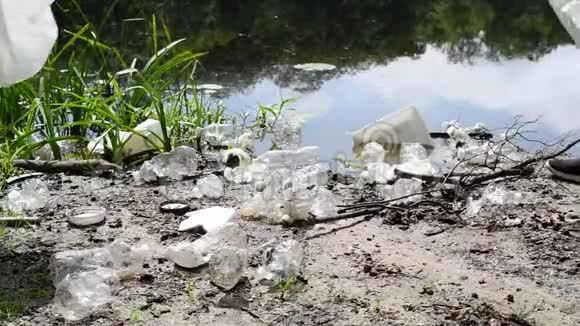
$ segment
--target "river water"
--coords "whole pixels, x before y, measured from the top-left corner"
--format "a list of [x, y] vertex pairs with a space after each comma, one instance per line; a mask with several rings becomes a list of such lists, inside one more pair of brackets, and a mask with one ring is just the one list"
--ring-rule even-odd
[[[492, 128], [506, 126], [518, 114], [530, 120], [542, 116], [538, 130], [553, 137], [567, 131], [580, 129], [580, 50], [576, 49], [545, 0], [493, 1], [474, 0], [466, 1], [314, 1], [255, 1], [181, 0], [124, 2], [88, 0], [82, 4], [86, 19], [97, 25], [105, 16], [109, 23], [100, 25], [100, 37], [139, 56], [145, 45], [150, 15], [155, 14], [159, 23], [166, 23], [174, 38], [187, 37], [186, 46], [192, 50], [209, 52], [201, 61], [202, 68], [198, 77], [200, 83], [216, 83], [226, 87], [212, 97], [222, 101], [228, 109], [238, 112], [254, 110], [258, 104], [276, 104], [283, 98], [294, 98], [293, 109], [306, 121], [303, 138], [305, 145], [319, 145], [327, 157], [338, 151], [350, 151], [352, 141], [348, 133], [390, 112], [411, 105], [417, 108], [432, 131], [438, 131], [443, 120], [458, 120], [468, 126], [480, 121]], [[294, 69], [293, 64], [320, 62], [336, 65], [337, 69], [329, 72], [305, 72]], [[75, 9], [57, 14], [57, 18], [71, 28], [83, 24], [73, 18]], [[69, 2], [58, 1], [64, 8]]]

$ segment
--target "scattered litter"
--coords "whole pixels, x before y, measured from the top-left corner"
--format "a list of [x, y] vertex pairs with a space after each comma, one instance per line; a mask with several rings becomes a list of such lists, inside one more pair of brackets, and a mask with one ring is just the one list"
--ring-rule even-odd
[[177, 265], [186, 268], [195, 268], [203, 265], [209, 262], [211, 255], [218, 250], [224, 247], [243, 248], [247, 247], [247, 235], [236, 223], [228, 223], [206, 234], [197, 240], [193, 242], [184, 241], [168, 247], [166, 256]]
[[[467, 200], [465, 213], [467, 217], [473, 218], [474, 217], [480, 217], [484, 218], [490, 214], [494, 214], [495, 210], [494, 208], [500, 207], [504, 205], [516, 205], [522, 202], [523, 195], [519, 192], [507, 191], [504, 188], [493, 184], [486, 187], [480, 199], [475, 199], [470, 196]], [[474, 221], [476, 224], [478, 221]]]
[[404, 143], [401, 147], [401, 158], [400, 160], [402, 164], [407, 163], [423, 161], [428, 159], [427, 151], [423, 145], [416, 143]]
[[121, 241], [116, 241], [102, 248], [86, 250], [60, 252], [53, 255], [50, 262], [50, 268], [53, 278], [53, 284], [56, 288], [55, 301], [58, 310], [66, 320], [80, 320], [87, 317], [100, 306], [111, 301], [116, 286], [121, 280], [133, 275], [141, 269], [144, 261], [151, 257], [151, 248], [146, 245], [134, 248]]
[[115, 270], [107, 268], [100, 268], [94, 270], [76, 273], [67, 275], [58, 285], [55, 292], [55, 303], [58, 311], [66, 320], [75, 321], [81, 320], [89, 316], [99, 307], [112, 301], [114, 291], [119, 282], [119, 277]]
[[162, 153], [150, 160], [145, 162], [144, 163], [138, 172], [134, 173], [134, 179], [138, 182], [155, 182], [161, 179], [181, 180], [186, 177], [192, 176], [197, 173], [198, 159], [198, 155], [195, 149], [184, 146], [175, 147], [170, 153]]
[[89, 206], [75, 209], [73, 213], [68, 218], [68, 222], [76, 226], [88, 226], [98, 224], [105, 220], [106, 210], [105, 208], [93, 206]]
[[[388, 185], [383, 188], [383, 196], [387, 199], [394, 199], [404, 197], [422, 192], [422, 181], [417, 179], [401, 179], [397, 181], [394, 185]], [[420, 195], [416, 195], [401, 200], [401, 202], [411, 202], [420, 200], [422, 196]]]
[[332, 65], [333, 64], [319, 63], [307, 63], [303, 64], [299, 64], [293, 65], [294, 69], [310, 72], [315, 71], [331, 71], [336, 69], [336, 66]]
[[44, 207], [48, 203], [49, 192], [45, 183], [37, 179], [33, 179], [23, 182], [21, 190], [13, 190], [8, 193], [7, 198], [7, 206], [8, 210], [19, 213], [37, 210]]
[[294, 150], [299, 148], [302, 142], [302, 129], [305, 122], [296, 117], [290, 118], [286, 117], [275, 122], [273, 130], [272, 140], [277, 147], [281, 149], [289, 149]]
[[173, 200], [169, 201], [166, 201], [161, 203], [159, 206], [160, 211], [164, 213], [172, 213], [176, 215], [183, 215], [188, 212], [190, 211], [190, 206], [187, 202], [178, 200]]
[[220, 198], [224, 196], [224, 184], [218, 176], [212, 174], [208, 176], [200, 179], [197, 183], [197, 187], [201, 195], [212, 199], [216, 199]]
[[295, 240], [289, 240], [279, 244], [275, 247], [270, 247], [264, 250], [262, 261], [262, 265], [258, 270], [256, 274], [257, 278], [262, 284], [275, 285], [286, 282], [286, 281], [295, 279], [299, 276], [304, 256], [304, 250], [302, 244]]
[[364, 127], [353, 133], [353, 143], [354, 141], [353, 152], [359, 157], [363, 150], [368, 143], [375, 142], [381, 145], [387, 152], [386, 162], [392, 164], [400, 163], [400, 151], [402, 143], [417, 143], [423, 145], [429, 150], [433, 148], [432, 141], [428, 130], [423, 120], [415, 108], [410, 107], [386, 116]]
[[361, 160], [367, 165], [374, 163], [383, 163], [387, 154], [383, 146], [375, 142], [370, 142], [364, 146], [364, 148], [361, 154]]
[[201, 129], [201, 134], [208, 143], [213, 146], [223, 146], [225, 142], [235, 140], [235, 129], [233, 125], [229, 124], [223, 124], [213, 123]]
[[224, 290], [230, 290], [236, 286], [239, 283], [243, 276], [248, 264], [248, 253], [246, 248], [223, 247], [211, 256], [209, 263], [209, 272], [213, 283], [217, 286]]
[[236, 212], [235, 208], [227, 208], [216, 206], [210, 208], [198, 210], [184, 215], [189, 218], [183, 221], [182, 221], [179, 227], [179, 231], [183, 232], [202, 229], [206, 233], [211, 232], [222, 226], [232, 219]]
[[293, 169], [305, 166], [319, 163], [320, 159], [320, 148], [315, 146], [305, 147], [295, 150], [277, 150], [269, 151], [254, 159], [252, 164], [260, 164], [264, 165], [264, 168], [268, 170], [273, 170], [282, 168]]
[[318, 218], [330, 217], [338, 215], [338, 210], [335, 197], [331, 191], [323, 188], [319, 189], [316, 197], [311, 207], [311, 214]]

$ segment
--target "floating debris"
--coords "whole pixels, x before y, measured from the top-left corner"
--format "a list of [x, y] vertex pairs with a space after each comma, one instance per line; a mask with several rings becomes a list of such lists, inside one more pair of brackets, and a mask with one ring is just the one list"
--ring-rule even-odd
[[222, 85], [214, 84], [202, 84], [197, 86], [197, 89], [200, 90], [212, 91], [216, 92], [222, 90], [224, 87]]
[[293, 65], [294, 69], [310, 72], [316, 72], [331, 71], [336, 69], [337, 67], [331, 64], [321, 63], [306, 63], [304, 64], [299, 64]]

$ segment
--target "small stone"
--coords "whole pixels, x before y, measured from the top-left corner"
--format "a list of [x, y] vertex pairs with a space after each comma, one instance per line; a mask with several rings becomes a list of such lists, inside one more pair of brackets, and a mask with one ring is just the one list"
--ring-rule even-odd
[[506, 300], [511, 303], [514, 303], [514, 296], [512, 294], [508, 294], [510, 295], [507, 295]]

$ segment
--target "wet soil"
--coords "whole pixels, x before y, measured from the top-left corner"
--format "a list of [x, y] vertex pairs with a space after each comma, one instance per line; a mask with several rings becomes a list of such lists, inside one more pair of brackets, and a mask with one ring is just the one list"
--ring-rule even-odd
[[[212, 285], [205, 268], [185, 270], [176, 267], [160, 254], [143, 266], [143, 271], [132, 279], [122, 283], [113, 302], [98, 309], [91, 317], [76, 323], [66, 323], [58, 314], [52, 301], [53, 291], [47, 263], [53, 253], [65, 250], [99, 247], [118, 239], [134, 244], [146, 242], [161, 248], [182, 240], [194, 240], [200, 235], [176, 232], [182, 217], [159, 212], [158, 204], [169, 199], [187, 200], [192, 206], [204, 208], [218, 205], [238, 207], [251, 195], [248, 187], [229, 185], [226, 198], [218, 200], [198, 200], [187, 196], [195, 182], [190, 180], [159, 186], [136, 186], [128, 176], [112, 178], [55, 175], [43, 177], [50, 187], [51, 198], [47, 207], [36, 214], [43, 219], [39, 226], [7, 228], [0, 242], [0, 306], [25, 305], [28, 312], [0, 322], [9, 325], [378, 325], [580, 325], [580, 223], [578, 223], [580, 186], [561, 183], [546, 176], [508, 183], [509, 188], [524, 192], [527, 198], [523, 204], [509, 205], [493, 211], [493, 221], [476, 226], [453, 224], [457, 217], [446, 219], [444, 210], [433, 208], [416, 209], [412, 219], [394, 219], [391, 215], [365, 220], [360, 218], [306, 228], [290, 228], [268, 225], [258, 221], [239, 220], [240, 225], [249, 234], [251, 248], [256, 248], [246, 280], [228, 293]], [[252, 281], [252, 276], [259, 264], [260, 247], [273, 239], [298, 239], [305, 245], [305, 261], [301, 276], [286, 290], [261, 286]], [[85, 205], [96, 205], [108, 208], [107, 222], [96, 227], [74, 228], [67, 223], [66, 217], [70, 210]], [[344, 195], [344, 201], [356, 200], [363, 192], [339, 177], [333, 190]], [[500, 220], [517, 220], [507, 227]]]

